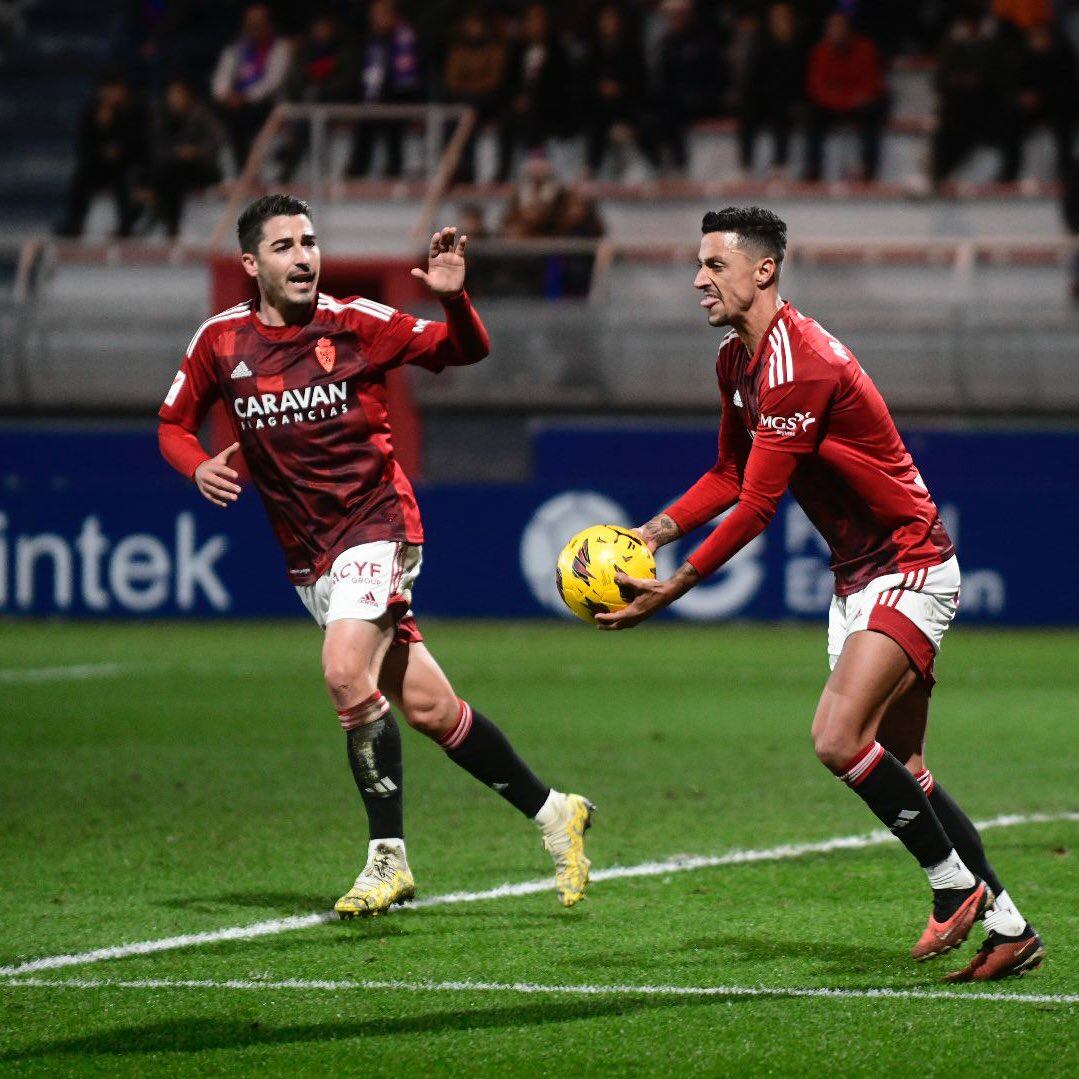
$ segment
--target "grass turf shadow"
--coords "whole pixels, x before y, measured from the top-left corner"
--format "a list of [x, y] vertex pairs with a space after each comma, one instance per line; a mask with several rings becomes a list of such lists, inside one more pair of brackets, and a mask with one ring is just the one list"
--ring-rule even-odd
[[65, 1055], [92, 1056], [130, 1056], [165, 1053], [187, 1053], [337, 1041], [348, 1039], [399, 1035], [520, 1028], [649, 1011], [717, 1003], [713, 1001], [673, 999], [625, 998], [617, 1000], [538, 1000], [519, 1005], [473, 1010], [458, 1008], [428, 1012], [417, 1015], [277, 1026], [255, 1020], [196, 1018], [125, 1027], [82, 1037], [62, 1039], [0, 1054], [0, 1063], [12, 1063]]

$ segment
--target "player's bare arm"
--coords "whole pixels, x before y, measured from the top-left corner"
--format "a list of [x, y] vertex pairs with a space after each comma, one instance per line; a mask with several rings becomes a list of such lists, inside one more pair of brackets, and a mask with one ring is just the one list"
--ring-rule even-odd
[[635, 597], [627, 606], [616, 612], [596, 614], [595, 621], [600, 629], [609, 630], [630, 629], [680, 598], [702, 579], [697, 570], [688, 562], [682, 565], [674, 575], [663, 580], [631, 578], [621, 573], [616, 573], [615, 580], [621, 589]]
[[419, 268], [412, 269], [411, 275], [424, 282], [439, 299], [448, 299], [459, 295], [464, 289], [466, 265], [465, 254], [467, 236], [463, 234], [458, 238], [456, 226], [449, 226], [442, 229], [432, 235], [428, 251], [428, 267], [426, 271]]
[[658, 548], [676, 540], [682, 535], [682, 531], [678, 524], [667, 514], [661, 513], [634, 530], [653, 554]]
[[228, 465], [228, 460], [239, 448], [239, 442], [234, 442], [219, 453], [200, 464], [195, 470], [194, 479], [200, 493], [215, 505], [225, 508], [239, 497], [241, 489], [237, 482], [240, 474]]

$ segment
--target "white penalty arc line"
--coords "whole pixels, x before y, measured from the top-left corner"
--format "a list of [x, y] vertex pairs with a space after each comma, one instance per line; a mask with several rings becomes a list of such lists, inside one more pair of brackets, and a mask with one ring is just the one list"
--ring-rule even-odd
[[[332, 911], [293, 916], [222, 929], [105, 947], [84, 952], [52, 956], [0, 967], [0, 977], [11, 978], [51, 970], [236, 940], [246, 940], [314, 927], [338, 919]], [[894, 840], [892, 834], [882, 830], [866, 834], [838, 837], [829, 840], [754, 850], [735, 850], [719, 856], [676, 856], [666, 860], [598, 870], [591, 874], [591, 882], [653, 876], [732, 865], [779, 861], [842, 850], [858, 850], [885, 844]], [[551, 890], [551, 879], [544, 879], [503, 885], [482, 891], [448, 893], [431, 897], [399, 908], [403, 911], [529, 895]], [[1011, 827], [1029, 824], [1079, 821], [1079, 812], [1003, 815], [976, 823], [978, 830]]]
[[205, 990], [343, 992], [366, 991], [399, 991], [413, 993], [507, 993], [539, 995], [701, 998], [785, 998], [943, 1000], [1069, 1005], [1079, 1003], [1079, 994], [1024, 994], [1011, 992], [903, 990], [883, 988], [850, 989], [752, 986], [723, 986], [547, 984], [486, 982], [465, 980], [453, 981], [250, 979], [203, 980], [167, 979], [59, 979], [22, 978], [0, 982], [2, 988], [55, 988], [89, 990]]

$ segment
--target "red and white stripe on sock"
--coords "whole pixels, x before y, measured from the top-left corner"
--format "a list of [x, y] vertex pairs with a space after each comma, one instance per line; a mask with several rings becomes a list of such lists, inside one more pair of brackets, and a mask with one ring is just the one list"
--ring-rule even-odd
[[459, 709], [457, 721], [453, 728], [438, 741], [439, 746], [448, 751], [458, 748], [467, 737], [471, 729], [473, 721], [473, 711], [466, 701], [459, 700]]
[[381, 692], [377, 691], [370, 696], [351, 708], [338, 711], [338, 717], [342, 727], [346, 732], [375, 721], [390, 711], [390, 704]]
[[935, 783], [934, 779], [930, 771], [926, 768], [915, 774], [914, 778], [918, 783], [927, 797], [931, 795], [934, 789]]
[[854, 789], [865, 781], [884, 757], [885, 749], [879, 742], [875, 741], [866, 746], [847, 763], [838, 775], [839, 779]]

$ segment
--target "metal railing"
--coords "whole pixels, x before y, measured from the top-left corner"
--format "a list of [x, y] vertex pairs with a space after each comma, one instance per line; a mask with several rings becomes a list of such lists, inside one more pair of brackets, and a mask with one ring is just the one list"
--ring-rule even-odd
[[[422, 126], [425, 155], [424, 174], [429, 177], [422, 205], [410, 236], [413, 241], [422, 242], [430, 228], [476, 123], [475, 112], [466, 105], [280, 104], [275, 107], [252, 145], [249, 155], [214, 228], [210, 241], [211, 249], [220, 249], [230, 236], [240, 209], [263, 186], [262, 175], [278, 141], [296, 125], [307, 125], [309, 137], [308, 152], [312, 179], [309, 189], [313, 197], [333, 198], [337, 195], [342, 181], [333, 174], [329, 155], [330, 133], [334, 127], [371, 123], [414, 123]], [[445, 134], [450, 122], [455, 126], [447, 141]]]

